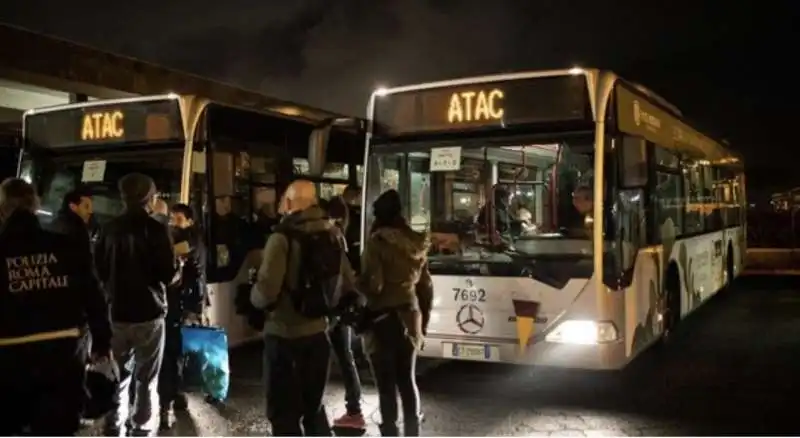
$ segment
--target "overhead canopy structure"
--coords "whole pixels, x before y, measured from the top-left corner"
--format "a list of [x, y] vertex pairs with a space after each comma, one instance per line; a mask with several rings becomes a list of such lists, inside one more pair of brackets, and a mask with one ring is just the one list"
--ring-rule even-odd
[[123, 56], [109, 53], [77, 43], [44, 35], [14, 26], [0, 24], [0, 52], [0, 102], [0, 107], [13, 110], [25, 109], [67, 103], [69, 99], [69, 93], [101, 98], [116, 98], [169, 93], [198, 95], [223, 102], [254, 108], [259, 108], [297, 118], [305, 119], [312, 123], [344, 116], [319, 109], [269, 97], [257, 92], [210, 80], [202, 77]]

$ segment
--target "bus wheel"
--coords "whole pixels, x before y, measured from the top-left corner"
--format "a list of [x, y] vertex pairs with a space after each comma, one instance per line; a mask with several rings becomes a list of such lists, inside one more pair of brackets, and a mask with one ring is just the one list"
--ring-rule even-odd
[[662, 339], [666, 341], [670, 340], [680, 320], [681, 310], [681, 301], [680, 297], [681, 291], [679, 270], [675, 264], [671, 264], [669, 268], [665, 279], [664, 290], [666, 297], [666, 308], [664, 314]]

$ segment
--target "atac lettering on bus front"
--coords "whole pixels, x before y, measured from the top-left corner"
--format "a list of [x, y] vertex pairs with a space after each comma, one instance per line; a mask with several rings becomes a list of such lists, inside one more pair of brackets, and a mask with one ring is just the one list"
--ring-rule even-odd
[[83, 115], [81, 130], [81, 139], [84, 141], [96, 141], [121, 139], [125, 136], [124, 121], [124, 115], [121, 110], [103, 112], [87, 113]]
[[447, 118], [449, 123], [482, 122], [497, 121], [502, 119], [504, 115], [504, 110], [502, 106], [502, 101], [505, 97], [503, 91], [499, 89], [494, 89], [487, 91], [469, 91], [455, 92], [450, 97]]
[[59, 261], [55, 254], [51, 253], [41, 253], [37, 254], [13, 257], [7, 257], [5, 261], [9, 283], [9, 292], [16, 293], [61, 289], [69, 287], [69, 280], [67, 275], [53, 275], [51, 269], [53, 265], [57, 265]]

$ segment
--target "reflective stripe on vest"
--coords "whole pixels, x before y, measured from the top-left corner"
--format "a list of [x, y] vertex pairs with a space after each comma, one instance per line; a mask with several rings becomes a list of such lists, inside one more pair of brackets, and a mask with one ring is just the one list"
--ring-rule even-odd
[[45, 332], [18, 337], [6, 338], [0, 338], [0, 347], [11, 346], [62, 339], [73, 338], [79, 338], [81, 334], [79, 328], [68, 329]]

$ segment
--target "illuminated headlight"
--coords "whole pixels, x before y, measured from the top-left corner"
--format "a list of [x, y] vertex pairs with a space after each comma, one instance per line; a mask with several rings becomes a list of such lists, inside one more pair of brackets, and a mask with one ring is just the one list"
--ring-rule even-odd
[[612, 342], [617, 340], [618, 334], [616, 327], [611, 322], [583, 320], [567, 320], [558, 325], [555, 329], [546, 336], [545, 340], [548, 342], [587, 345]]

